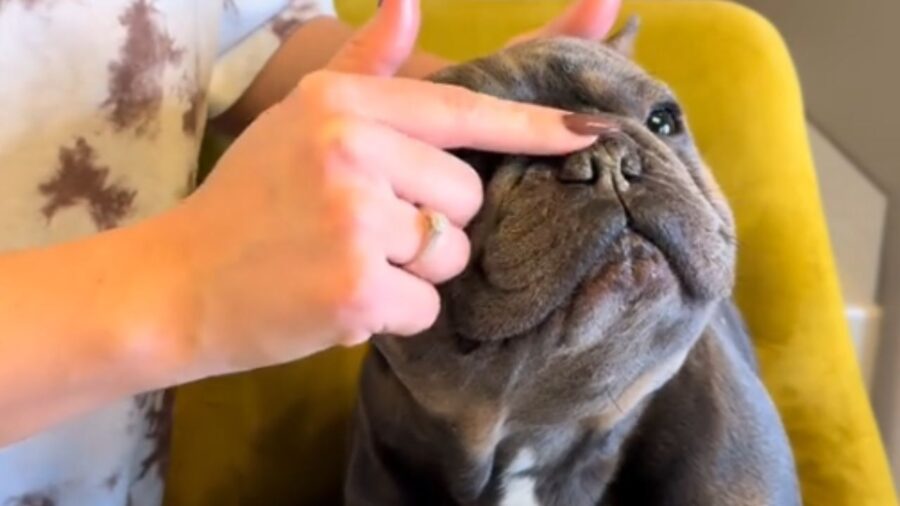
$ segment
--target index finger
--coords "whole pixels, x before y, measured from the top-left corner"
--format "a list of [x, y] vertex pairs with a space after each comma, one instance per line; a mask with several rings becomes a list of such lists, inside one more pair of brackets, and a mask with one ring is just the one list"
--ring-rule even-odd
[[402, 78], [387, 78], [363, 75], [344, 74], [326, 71], [329, 75], [327, 88], [324, 92], [330, 107], [336, 111], [375, 121], [432, 145], [443, 149], [464, 148], [517, 154], [538, 155], [564, 154], [582, 149], [595, 142], [598, 134], [616, 128], [598, 118], [543, 106], [506, 100], [469, 90], [463, 87]]

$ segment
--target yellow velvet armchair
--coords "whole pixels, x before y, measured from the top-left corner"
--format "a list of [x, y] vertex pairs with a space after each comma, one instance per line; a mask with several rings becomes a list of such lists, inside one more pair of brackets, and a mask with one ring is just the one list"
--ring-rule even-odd
[[[637, 61], [671, 85], [684, 105], [702, 151], [729, 198], [737, 218], [739, 243], [737, 299], [746, 317], [759, 352], [764, 379], [784, 419], [797, 459], [805, 504], [817, 506], [890, 506], [898, 503], [843, 316], [841, 296], [805, 130], [801, 94], [789, 54], [775, 29], [764, 19], [742, 7], [718, 1], [657, 0], [626, 2], [625, 11], [641, 14], [643, 26], [636, 50]], [[292, 365], [198, 383], [182, 389], [178, 394], [167, 506], [298, 505], [338, 505], [346, 426], [355, 395], [357, 369], [364, 350], [334, 350]], [[566, 0], [423, 0], [424, 24], [421, 46], [453, 59], [464, 59], [493, 50], [511, 35], [539, 25], [564, 7]], [[374, 11], [375, 0], [337, 0], [339, 13], [354, 25], [362, 22]]]

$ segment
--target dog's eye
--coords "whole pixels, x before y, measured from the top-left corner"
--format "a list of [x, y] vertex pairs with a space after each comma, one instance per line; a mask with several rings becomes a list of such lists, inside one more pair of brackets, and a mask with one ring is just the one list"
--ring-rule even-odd
[[664, 137], [669, 137], [681, 133], [682, 129], [681, 114], [678, 108], [673, 104], [665, 104], [654, 109], [647, 118], [646, 125], [654, 134]]

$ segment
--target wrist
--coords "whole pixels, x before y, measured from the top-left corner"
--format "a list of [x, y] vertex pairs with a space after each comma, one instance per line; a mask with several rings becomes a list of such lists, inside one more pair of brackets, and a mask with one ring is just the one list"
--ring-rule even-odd
[[194, 308], [191, 255], [182, 224], [175, 213], [167, 213], [120, 231], [118, 236], [109, 239], [118, 243], [113, 249], [122, 249], [121, 275], [129, 280], [119, 301], [115, 319], [118, 353], [124, 364], [130, 364], [140, 390], [155, 390], [199, 379], [203, 375], [195, 370], [197, 361], [196, 342], [193, 329], [197, 318]]

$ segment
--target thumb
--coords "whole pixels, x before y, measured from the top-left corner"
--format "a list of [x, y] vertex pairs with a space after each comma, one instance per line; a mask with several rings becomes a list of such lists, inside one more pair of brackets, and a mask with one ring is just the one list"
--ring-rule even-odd
[[540, 36], [546, 36], [563, 35], [592, 40], [605, 39], [615, 22], [621, 6], [621, 0], [578, 0], [562, 14], [540, 30]]
[[384, 76], [393, 75], [411, 54], [415, 46], [420, 24], [420, 9], [419, 0], [384, 0], [373, 18], [350, 39], [345, 44], [332, 59], [326, 68], [334, 71], [361, 74]]

